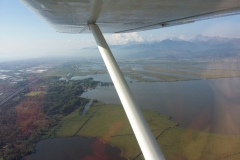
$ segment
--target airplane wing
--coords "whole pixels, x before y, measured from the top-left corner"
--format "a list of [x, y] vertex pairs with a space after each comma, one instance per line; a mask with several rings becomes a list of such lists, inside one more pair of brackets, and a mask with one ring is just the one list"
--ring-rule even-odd
[[184, 24], [191, 23], [195, 21], [219, 17], [237, 14], [240, 13], [240, 0], [98, 0], [93, 8], [94, 0], [19, 0], [22, 2], [42, 18], [55, 28], [57, 32], [68, 33], [91, 33], [87, 25], [90, 22], [96, 21], [96, 23], [100, 28], [103, 33], [118, 33], [140, 31]]

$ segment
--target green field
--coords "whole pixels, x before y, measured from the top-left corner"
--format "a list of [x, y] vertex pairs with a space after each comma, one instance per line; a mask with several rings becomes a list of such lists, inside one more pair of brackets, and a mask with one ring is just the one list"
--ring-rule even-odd
[[[156, 113], [156, 112], [144, 109], [143, 112], [166, 158], [170, 160], [181, 159], [189, 159], [193, 160], [208, 159], [240, 159], [240, 138], [237, 136], [233, 136], [209, 133], [196, 130], [179, 127], [177, 123], [171, 121], [169, 117]], [[107, 104], [100, 102], [93, 104], [84, 117], [80, 115], [78, 110], [65, 117], [64, 120], [51, 138], [60, 137], [81, 136], [92, 137], [96, 137], [105, 143], [109, 143], [113, 146], [118, 147], [122, 150], [122, 156], [131, 159], [143, 159], [141, 152], [126, 116], [124, 111], [121, 105]]]
[[49, 71], [48, 72], [45, 76], [55, 76], [66, 77], [69, 73], [73, 73], [74, 69], [70, 67], [64, 67], [62, 68], [54, 68]]
[[54, 76], [65, 77], [70, 73], [72, 74], [71, 77], [76, 76], [84, 76], [89, 75], [100, 74], [104, 74], [109, 73], [105, 70], [100, 70], [88, 69], [88, 70], [84, 72], [80, 69], [73, 68], [69, 67], [65, 67], [61, 68], [54, 68], [48, 71], [48, 73], [44, 76]]
[[[125, 76], [127, 76], [133, 79], [135, 79], [139, 81], [150, 82], [157, 82], [162, 81], [162, 80], [166, 82], [181, 81], [196, 80], [196, 79], [184, 77], [168, 75], [163, 74], [159, 73], [153, 73], [146, 71], [138, 71], [130, 69], [124, 69], [123, 71]], [[142, 77], [144, 76], [149, 76], [154, 78], [158, 78], [160, 80], [153, 80], [146, 78]], [[169, 72], [164, 72], [167, 73]], [[154, 69], [153, 71], [155, 71]]]
[[[198, 61], [190, 62], [177, 62], [171, 61], [167, 62], [146, 60], [146, 61], [139, 63], [127, 63], [122, 66], [120, 66], [122, 71], [124, 75], [136, 80], [140, 81], [149, 82], [164, 81], [168, 82], [179, 81], [185, 81], [201, 79], [227, 78], [234, 77], [240, 77], [240, 71], [238, 63], [223, 62], [202, 62]], [[98, 74], [107, 74], [108, 72], [104, 69], [100, 70], [92, 69], [90, 68], [84, 71], [80, 69], [71, 67], [69, 66], [65, 67], [61, 66], [62, 67], [50, 69], [45, 76], [53, 76], [66, 77], [71, 72], [71, 76], [68, 78], [75, 76], [82, 76]], [[132, 66], [141, 66], [143, 70], [134, 70]], [[225, 66], [225, 68], [221, 70], [221, 66]], [[160, 80], [151, 79], [151, 77], [159, 79]], [[189, 76], [196, 76], [193, 78]], [[94, 64], [89, 64], [90, 66]]]
[[80, 70], [76, 70], [73, 76], [84, 76], [98, 74], [104, 74], [109, 73], [105, 70], [97, 70], [89, 69], [88, 71], [84, 72], [83, 72]]
[[[160, 62], [162, 61], [156, 62], [147, 61], [144, 63], [137, 63], [132, 65], [134, 66], [134, 65], [142, 67], [142, 70], [136, 70], [132, 69], [135, 67], [127, 67], [122, 68], [122, 70], [125, 76], [128, 76], [139, 81], [151, 82], [158, 81], [162, 81], [162, 80], [167, 82], [178, 81], [185, 81], [201, 79], [206, 78], [204, 79], [225, 78], [240, 77], [240, 73], [239, 64], [237, 63], [221, 62], [208, 62], [210, 63], [204, 62]], [[144, 78], [144, 76], [148, 76], [156, 78], [160, 79], [158, 80], [153, 80], [146, 78]], [[223, 65], [225, 68], [220, 69]], [[191, 77], [189, 76], [194, 76], [196, 77]]]
[[24, 95], [26, 96], [34, 96], [44, 93], [41, 91], [33, 91], [31, 92]]
[[168, 73], [173, 73], [185, 75], [197, 76], [203, 78], [209, 79], [216, 78], [222, 78], [239, 77], [240, 75], [240, 70], [238, 70], [232, 69], [234, 70], [226, 69], [214, 69], [192, 68], [185, 71], [184, 71], [169, 69], [158, 67], [145, 66], [144, 69], [151, 71], [158, 71]]

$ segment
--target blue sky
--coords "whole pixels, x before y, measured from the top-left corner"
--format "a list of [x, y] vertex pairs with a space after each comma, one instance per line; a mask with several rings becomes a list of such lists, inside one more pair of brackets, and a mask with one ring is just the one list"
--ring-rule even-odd
[[[20, 3], [18, 0], [0, 0], [0, 59], [7, 58], [18, 58], [35, 57], [49, 55], [58, 55], [67, 54], [73, 50], [77, 50], [83, 47], [94, 46], [95, 42], [91, 34], [66, 34], [58, 33], [46, 23]], [[183, 39], [190, 39], [199, 34], [210, 36], [216, 36], [234, 38], [240, 38], [240, 14], [235, 16], [232, 16], [196, 22], [191, 24], [147, 31], [120, 35], [113, 35], [109, 34], [105, 35], [107, 40], [111, 44], [124, 44], [133, 41], [152, 41], [175, 37]]]

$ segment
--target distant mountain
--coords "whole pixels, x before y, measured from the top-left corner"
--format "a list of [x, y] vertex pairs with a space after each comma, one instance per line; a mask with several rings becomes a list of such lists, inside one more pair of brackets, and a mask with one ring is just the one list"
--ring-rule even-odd
[[192, 39], [189, 41], [194, 42], [219, 42], [217, 43], [225, 42], [230, 40], [232, 39], [227, 38], [223, 38], [218, 36], [212, 37], [204, 36], [202, 35], [198, 35], [196, 36]]
[[[198, 35], [192, 39], [188, 41], [183, 40], [175, 38], [171, 39], [168, 39], [161, 41], [149, 43], [150, 42], [135, 43], [124, 45], [115, 45], [110, 47], [116, 57], [127, 58], [137, 58], [141, 59], [145, 58], [152, 59], [166, 59], [170, 60], [191, 59], [240, 59], [240, 39], [229, 38], [215, 37], [211, 37], [200, 35]], [[84, 51], [89, 51], [93, 52], [94, 51], [98, 54], [97, 48], [88, 48]]]
[[200, 35], [195, 36], [193, 39], [189, 40], [192, 42], [206, 42], [210, 40], [211, 38], [211, 37]]

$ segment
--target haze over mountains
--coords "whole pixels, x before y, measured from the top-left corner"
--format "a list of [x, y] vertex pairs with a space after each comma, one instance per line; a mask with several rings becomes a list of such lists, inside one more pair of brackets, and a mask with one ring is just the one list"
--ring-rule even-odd
[[[141, 42], [131, 43], [124, 45], [114, 45], [110, 47], [116, 57], [126, 58], [153, 59], [174, 60], [203, 59], [213, 59], [220, 60], [218, 59], [235, 60], [240, 60], [240, 39], [230, 38], [215, 37], [211, 37], [200, 35], [198, 35], [192, 39], [187, 41], [175, 38], [171, 39], [166, 39], [162, 41], [148, 42]], [[82, 52], [88, 52], [89, 55], [99, 54], [96, 47], [88, 47], [90, 48], [85, 48], [80, 51]]]

